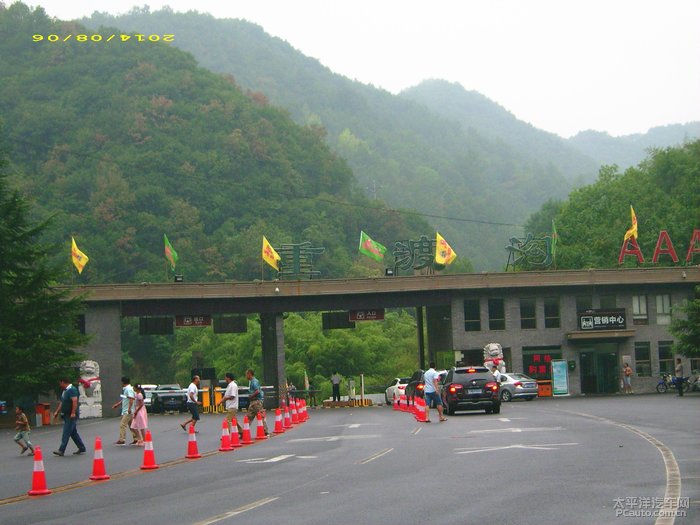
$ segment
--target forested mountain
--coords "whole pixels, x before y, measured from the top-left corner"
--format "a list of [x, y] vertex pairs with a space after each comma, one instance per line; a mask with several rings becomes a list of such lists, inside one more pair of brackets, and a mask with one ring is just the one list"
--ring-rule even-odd
[[[222, 20], [193, 12], [179, 14], [166, 9], [152, 13], [146, 8], [136, 8], [129, 14], [117, 17], [97, 13], [84, 22], [95, 30], [102, 25], [149, 33], [175, 33], [175, 45], [192, 53], [202, 66], [233, 76], [238, 84], [250, 90], [263, 93], [272, 103], [286, 108], [297, 122], [321, 126], [326, 130], [328, 145], [349, 162], [363, 190], [384, 199], [393, 206], [410, 207], [434, 216], [432, 223], [448, 240], [460, 255], [467, 255], [479, 269], [502, 269], [506, 260], [505, 245], [510, 237], [521, 232], [518, 226], [485, 223], [521, 223], [526, 216], [549, 198], [563, 198], [572, 186], [572, 179], [584, 170], [564, 174], [553, 162], [543, 162], [522, 153], [504, 141], [464, 127], [459, 121], [438, 115], [424, 105], [348, 79], [334, 73], [315, 60], [305, 56], [280, 39], [269, 36], [260, 27], [245, 21], [228, 19]], [[439, 217], [457, 217], [476, 221], [456, 221]], [[589, 161], [591, 177], [597, 171]]]
[[430, 228], [420, 219], [375, 211], [359, 189], [347, 163], [329, 150], [318, 127], [297, 126], [284, 111], [271, 107], [262, 96], [244, 93], [233, 80], [201, 68], [189, 54], [162, 43], [117, 40], [112, 42], [32, 41], [31, 35], [78, 35], [87, 31], [77, 23], [51, 20], [40, 7], [33, 11], [20, 2], [0, 11], [0, 148], [10, 160], [10, 178], [31, 198], [38, 219], [53, 216], [52, 241], [56, 242], [56, 257], [69, 262], [71, 235], [91, 260], [79, 280], [85, 282], [163, 281], [167, 275], [162, 236], [165, 232], [179, 254], [178, 273], [184, 273], [187, 280], [253, 279], [261, 276], [261, 238], [264, 233], [272, 243], [310, 241], [327, 249], [316, 261], [323, 276], [367, 275], [380, 270], [356, 252], [361, 228], [381, 242], [415, 236]]
[[517, 153], [531, 162], [553, 166], [566, 177], [581, 182], [590, 182], [595, 178], [599, 165], [590, 157], [568, 144], [566, 140], [555, 134], [543, 131], [517, 118], [503, 107], [476, 91], [468, 91], [458, 83], [452, 83], [442, 80], [426, 80], [418, 85], [403, 91], [400, 96], [423, 104], [438, 114], [459, 121], [465, 129], [473, 129], [482, 134], [512, 147]]
[[[653, 265], [652, 260], [660, 230], [667, 230], [680, 261], [683, 265], [694, 228], [700, 228], [700, 139], [678, 147], [656, 150], [638, 166], [629, 168], [623, 172], [611, 166], [602, 167], [598, 180], [594, 184], [574, 190], [564, 202], [549, 202], [528, 220], [527, 226], [530, 231], [550, 233], [552, 218], [556, 221], [558, 238], [557, 249], [557, 267], [561, 269], [600, 268], [616, 267], [625, 232], [631, 227], [630, 204], [634, 209], [638, 223], [638, 243], [645, 260], [643, 265]], [[661, 265], [674, 265], [670, 255], [663, 255], [656, 264]], [[626, 256], [624, 266], [637, 266], [637, 257]], [[694, 264], [700, 263], [700, 257], [695, 255]]]
[[615, 164], [623, 169], [638, 164], [647, 156], [649, 149], [677, 146], [700, 138], [700, 122], [691, 122], [686, 124], [677, 124], [650, 128], [646, 134], [636, 134], [614, 137], [604, 132], [590, 131], [583, 131], [572, 137], [567, 141], [573, 146], [593, 158], [601, 165], [610, 165]]

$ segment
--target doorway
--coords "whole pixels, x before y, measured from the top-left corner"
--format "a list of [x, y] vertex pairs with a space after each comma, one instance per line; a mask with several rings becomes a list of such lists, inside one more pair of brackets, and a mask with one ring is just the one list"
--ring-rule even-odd
[[615, 393], [619, 391], [619, 378], [618, 347], [617, 343], [598, 343], [593, 346], [581, 349], [580, 356], [581, 391], [585, 394], [608, 393]]

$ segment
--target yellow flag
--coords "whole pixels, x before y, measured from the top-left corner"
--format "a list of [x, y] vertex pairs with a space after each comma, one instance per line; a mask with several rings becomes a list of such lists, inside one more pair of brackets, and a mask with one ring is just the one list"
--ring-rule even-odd
[[636, 240], [638, 236], [637, 220], [636, 215], [632, 206], [630, 204], [632, 226], [627, 230], [624, 237], [624, 241], [626, 241], [630, 238], [634, 238]]
[[264, 261], [276, 270], [279, 271], [279, 262], [281, 258], [268, 241], [265, 236], [263, 236], [262, 251], [262, 257]]
[[436, 246], [435, 263], [442, 265], [448, 265], [452, 263], [457, 256], [457, 255], [451, 247], [443, 237], [438, 232], [436, 238]]
[[77, 270], [81, 274], [84, 267], [88, 262], [89, 260], [88, 256], [81, 251], [79, 249], [73, 237], [72, 238], [72, 249], [71, 251], [72, 261]]

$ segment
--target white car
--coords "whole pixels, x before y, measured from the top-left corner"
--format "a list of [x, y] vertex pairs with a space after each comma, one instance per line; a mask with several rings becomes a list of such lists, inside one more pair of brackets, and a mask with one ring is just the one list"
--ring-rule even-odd
[[394, 394], [398, 400], [404, 393], [406, 386], [410, 380], [410, 377], [398, 378], [398, 377], [393, 379], [389, 386], [387, 388], [385, 392], [385, 400], [387, 404], [393, 404]]

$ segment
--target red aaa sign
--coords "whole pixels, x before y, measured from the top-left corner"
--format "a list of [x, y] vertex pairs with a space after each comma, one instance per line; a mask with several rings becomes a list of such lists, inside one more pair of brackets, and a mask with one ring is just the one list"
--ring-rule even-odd
[[[662, 230], [659, 234], [652, 259], [652, 263], [657, 263], [661, 255], [666, 255], [670, 256], [673, 262], [677, 263], [679, 260], [671, 238], [666, 230]], [[627, 240], [623, 241], [618, 260], [621, 265], [627, 255], [634, 255], [639, 263], [644, 263], [644, 258], [641, 249], [633, 236]], [[691, 237], [686, 255], [685, 262], [688, 263], [692, 262], [693, 255], [700, 252], [700, 229], [694, 229]]]

